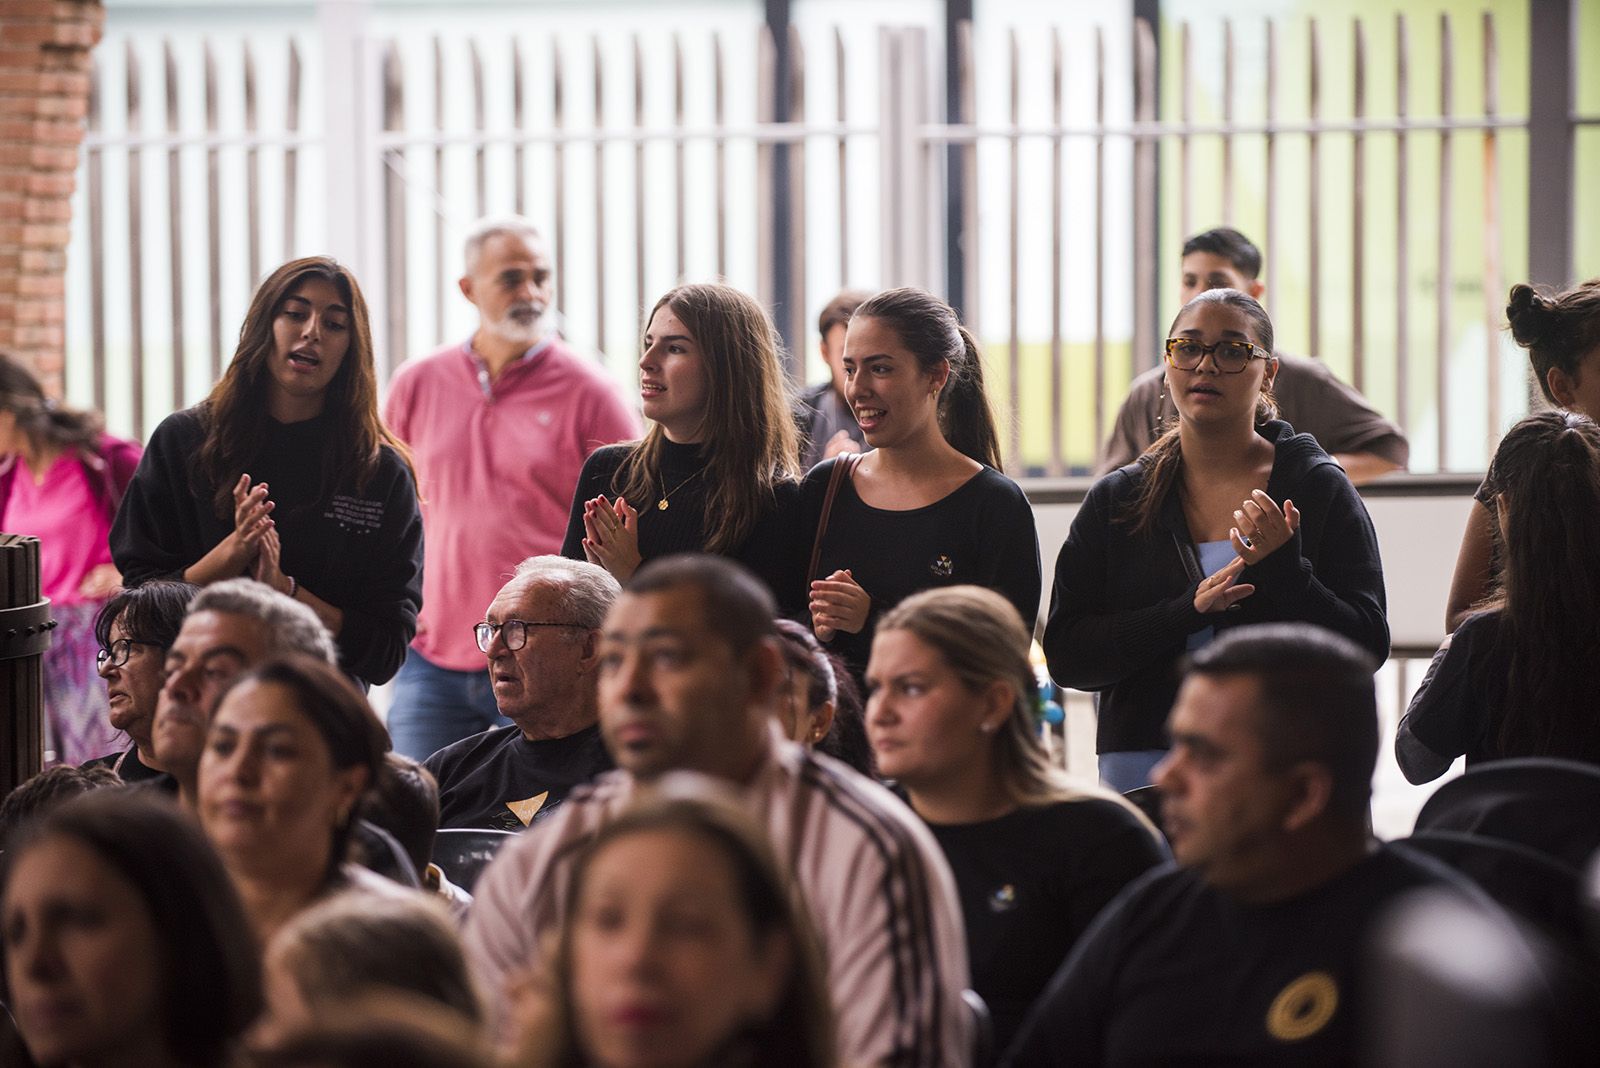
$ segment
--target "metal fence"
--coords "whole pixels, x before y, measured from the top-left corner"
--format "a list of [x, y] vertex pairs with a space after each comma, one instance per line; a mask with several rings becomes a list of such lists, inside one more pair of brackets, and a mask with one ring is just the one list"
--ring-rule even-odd
[[[1279, 334], [1329, 361], [1413, 434], [1415, 468], [1470, 469], [1527, 399], [1522, 363], [1500, 331], [1505, 286], [1542, 254], [1506, 188], [1542, 165], [1530, 114], [1503, 112], [1500, 29], [1487, 13], [1481, 19], [1168, 25], [1135, 20], [1043, 32], [961, 24], [947, 73], [942, 40], [925, 28], [836, 29], [826, 36], [682, 29], [665, 41], [612, 31], [489, 40], [448, 34], [408, 42], [365, 35], [160, 47], [158, 95], [147, 42], [104, 45], [98, 56], [79, 223], [68, 303], [89, 309], [86, 341], [70, 334], [69, 391], [131, 433], [203, 394], [232, 348], [230, 337], [264, 264], [315, 250], [354, 213], [376, 220], [359, 261], [386, 370], [466, 330], [467, 313], [455, 291], [460, 231], [481, 213], [518, 211], [548, 226], [569, 338], [603, 354], [626, 380], [640, 311], [679, 279], [724, 276], [768, 301], [797, 354], [815, 348], [808, 316], [840, 285], [919, 284], [954, 294], [989, 349], [998, 397], [1011, 412], [1008, 459], [1015, 472], [1062, 476], [1087, 469], [1131, 374], [1152, 363], [1182, 233], [1234, 221], [1260, 237]], [[1575, 183], [1569, 153], [1564, 183], [1568, 222]], [[1565, 136], [1595, 119], [1565, 112]], [[959, 108], [945, 116], [943, 86]]]

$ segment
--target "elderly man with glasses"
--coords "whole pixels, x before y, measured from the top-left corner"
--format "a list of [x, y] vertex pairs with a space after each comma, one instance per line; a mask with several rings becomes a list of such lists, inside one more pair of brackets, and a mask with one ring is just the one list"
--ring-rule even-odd
[[556, 556], [538, 556], [522, 561], [473, 629], [478, 648], [487, 656], [489, 679], [499, 713], [513, 722], [458, 741], [430, 756], [424, 764], [440, 784], [440, 826], [520, 830], [555, 807], [572, 788], [613, 767], [599, 735], [596, 692], [597, 643], [604, 618], [621, 591], [615, 579], [601, 567]]

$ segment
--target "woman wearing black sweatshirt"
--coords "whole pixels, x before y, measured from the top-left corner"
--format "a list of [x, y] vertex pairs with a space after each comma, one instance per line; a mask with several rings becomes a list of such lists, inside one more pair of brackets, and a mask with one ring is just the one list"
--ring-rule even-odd
[[252, 300], [232, 362], [205, 402], [167, 417], [154, 432], [112, 526], [112, 557], [130, 587], [158, 577], [204, 585], [247, 574], [310, 606], [335, 637], [343, 669], [369, 684], [385, 683], [398, 670], [414, 633], [421, 602], [422, 526], [413, 476], [403, 448], [388, 432], [378, 415], [372, 341], [364, 298], [348, 269], [327, 257], [310, 257], [285, 263], [263, 282]]
[[1274, 417], [1269, 390], [1275, 367], [1271, 321], [1258, 303], [1243, 292], [1214, 289], [1195, 298], [1177, 315], [1165, 350], [1179, 423], [1136, 461], [1101, 479], [1091, 488], [1058, 559], [1044, 646], [1052, 676], [1064, 686], [1099, 692], [1098, 749], [1103, 780], [1122, 792], [1144, 785], [1168, 744], [1164, 722], [1176, 696], [1179, 658], [1227, 627], [1270, 621], [1307, 621], [1343, 634], [1384, 660], [1389, 648], [1385, 595], [1376, 536], [1363, 504], [1339, 465], [1312, 439]]

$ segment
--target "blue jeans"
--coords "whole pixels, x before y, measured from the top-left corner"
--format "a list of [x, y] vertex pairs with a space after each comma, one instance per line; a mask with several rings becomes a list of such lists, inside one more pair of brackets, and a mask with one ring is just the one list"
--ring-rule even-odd
[[1099, 776], [1105, 785], [1119, 793], [1125, 793], [1136, 788], [1151, 785], [1151, 773], [1155, 765], [1167, 755], [1167, 750], [1154, 749], [1105, 753], [1098, 755]]
[[494, 727], [509, 725], [512, 721], [499, 714], [486, 668], [471, 672], [439, 668], [411, 648], [394, 681], [394, 693], [387, 720], [395, 752], [421, 761], [454, 742]]

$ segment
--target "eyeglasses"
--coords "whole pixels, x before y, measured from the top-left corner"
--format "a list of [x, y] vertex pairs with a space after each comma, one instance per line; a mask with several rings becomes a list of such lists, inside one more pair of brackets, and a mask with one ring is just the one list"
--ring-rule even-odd
[[501, 624], [482, 622], [475, 624], [473, 628], [477, 646], [483, 652], [487, 653], [497, 634], [501, 636], [507, 649], [516, 652], [526, 644], [528, 627], [554, 627], [579, 628], [580, 624], [561, 622], [541, 622], [510, 619]]
[[1244, 371], [1252, 359], [1271, 359], [1270, 354], [1254, 344], [1238, 341], [1220, 341], [1212, 345], [1205, 345], [1190, 338], [1168, 338], [1165, 342], [1165, 357], [1168, 364], [1177, 369], [1191, 371], [1198, 369], [1205, 356], [1210, 354], [1218, 371], [1228, 374], [1236, 374]]
[[106, 666], [119, 667], [127, 663], [133, 645], [142, 645], [160, 648], [160, 644], [131, 638], [123, 638], [112, 642], [109, 648], [100, 648], [96, 655], [96, 661], [97, 667], [102, 668]]

